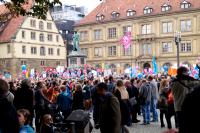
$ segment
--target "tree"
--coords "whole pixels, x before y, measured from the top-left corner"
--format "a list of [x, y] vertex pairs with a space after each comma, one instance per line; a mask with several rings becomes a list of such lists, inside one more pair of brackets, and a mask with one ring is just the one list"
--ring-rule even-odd
[[[46, 16], [48, 11], [50, 7], [52, 7], [57, 4], [61, 5], [63, 4], [59, 1], [61, 0], [9, 0], [11, 1], [4, 0], [0, 0], [0, 2], [4, 3], [7, 8], [9, 9], [11, 14], [15, 16], [19, 16], [20, 15], [25, 16], [29, 16], [38, 17], [40, 19], [46, 19]], [[27, 6], [24, 6], [31, 3], [34, 3], [32, 7], [29, 9], [24, 8]]]

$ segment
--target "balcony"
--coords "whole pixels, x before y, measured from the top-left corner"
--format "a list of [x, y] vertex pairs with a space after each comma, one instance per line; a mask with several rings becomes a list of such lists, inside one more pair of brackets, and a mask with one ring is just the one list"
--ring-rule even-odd
[[140, 34], [136, 35], [136, 39], [137, 41], [148, 40], [154, 40], [155, 38], [155, 33], [151, 33], [149, 34]]

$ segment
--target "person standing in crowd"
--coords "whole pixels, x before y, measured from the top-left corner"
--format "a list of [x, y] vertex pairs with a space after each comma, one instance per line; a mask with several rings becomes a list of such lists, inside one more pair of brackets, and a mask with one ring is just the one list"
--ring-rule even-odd
[[35, 119], [36, 131], [39, 132], [40, 127], [43, 115], [46, 114], [45, 105], [46, 103], [50, 103], [51, 105], [51, 101], [49, 101], [49, 99], [45, 96], [43, 92], [45, 89], [45, 87], [42, 82], [38, 82], [36, 87], [35, 96], [35, 109], [36, 117]]
[[[31, 81], [28, 79], [24, 79], [23, 81], [22, 79], [21, 86], [21, 87], [17, 89], [16, 94], [14, 100], [14, 106], [15, 106], [17, 110], [22, 109], [27, 109], [30, 113], [30, 117], [32, 121], [33, 119], [34, 111], [34, 93], [32, 89], [31, 91]], [[30, 123], [32, 127], [32, 122], [31, 120], [31, 123]]]
[[99, 125], [99, 104], [100, 100], [99, 99], [99, 95], [97, 93], [97, 86], [99, 82], [98, 80], [95, 80], [93, 84], [93, 86], [91, 90], [92, 96], [93, 110], [93, 118], [95, 127], [98, 127]]
[[107, 85], [108, 87], [108, 92], [114, 93], [115, 91], [115, 86], [113, 76], [109, 76], [109, 79], [107, 80], [109, 80]]
[[9, 101], [7, 95], [9, 91], [9, 87], [7, 82], [5, 80], [1, 79], [0, 80], [0, 108], [1, 106], [0, 113], [0, 133], [19, 133], [19, 124], [18, 120], [17, 113], [12, 103], [10, 102]]
[[163, 118], [164, 114], [166, 119], [168, 127], [169, 128], [171, 128], [171, 121], [169, 121], [168, 112], [168, 101], [167, 103], [168, 99], [168, 93], [169, 87], [167, 79], [163, 79], [160, 84], [159, 94], [158, 107], [160, 110], [160, 116], [161, 128], [165, 127], [164, 121]]
[[150, 113], [151, 97], [151, 93], [152, 95], [151, 91], [152, 89], [150, 83], [145, 80], [147, 79], [143, 79], [142, 82], [142, 84], [139, 91], [140, 103], [140, 104], [142, 108], [143, 121], [143, 125], [151, 124], [150, 123]]
[[105, 92], [108, 90], [108, 86], [104, 83], [99, 83], [97, 86], [97, 92], [100, 97], [99, 108], [99, 125], [101, 133], [120, 133], [121, 131], [121, 120], [120, 105], [118, 100], [112, 93], [108, 92]]
[[172, 93], [174, 97], [174, 105], [177, 117], [178, 122], [179, 132], [181, 133], [184, 131], [180, 130], [185, 128], [181, 126], [185, 125], [181, 122], [183, 122], [183, 113], [181, 108], [186, 95], [191, 92], [192, 92], [194, 87], [200, 84], [200, 82], [199, 80], [195, 80], [194, 78], [189, 76], [189, 70], [185, 67], [181, 66], [183, 67], [179, 67], [177, 71], [177, 75], [175, 79], [171, 82], [170, 88], [172, 88]]
[[158, 122], [158, 116], [157, 107], [158, 97], [159, 95], [156, 81], [154, 80], [152, 76], [149, 76], [148, 79], [149, 83], [150, 81], [151, 91], [151, 110], [153, 114], [153, 120], [150, 122]]
[[66, 86], [62, 85], [64, 86], [61, 86], [60, 88], [62, 92], [58, 95], [57, 99], [57, 103], [56, 101], [58, 107], [61, 111], [62, 112], [65, 119], [69, 116], [72, 110], [72, 97], [69, 96], [71, 95], [67, 92], [66, 91]]
[[83, 89], [84, 99], [84, 107], [87, 111], [88, 110], [90, 109], [92, 104], [91, 93], [91, 86], [89, 80], [85, 80], [84, 83]]
[[72, 110], [83, 109], [84, 109], [84, 103], [83, 105], [84, 96], [82, 90], [82, 88], [80, 84], [76, 84], [75, 87], [75, 92], [73, 96]]
[[11, 99], [12, 99], [13, 102], [14, 98], [15, 94], [16, 94], [17, 88], [16, 89], [15, 85], [13, 81], [11, 81], [7, 84], [9, 84], [9, 89], [10, 91], [14, 96], [13, 95]]
[[130, 126], [131, 125], [130, 120], [131, 119], [130, 116], [130, 110], [129, 112], [130, 107], [128, 101], [129, 103], [128, 99], [129, 101], [129, 95], [124, 85], [122, 80], [118, 80], [116, 84], [116, 90], [114, 94], [118, 99], [120, 104], [121, 118], [122, 133], [127, 132], [128, 128], [127, 129], [126, 125]]
[[52, 125], [51, 125], [53, 122], [53, 120], [50, 114], [45, 114], [43, 117], [42, 123], [41, 126], [40, 133], [54, 133], [54, 130]]
[[55, 81], [53, 81], [51, 87], [48, 89], [47, 94], [48, 99], [53, 103], [57, 102], [56, 101], [56, 98], [60, 92], [59, 90], [58, 83]]
[[35, 133], [33, 129], [30, 125], [30, 123], [32, 119], [31, 120], [31, 115], [29, 111], [26, 109], [20, 109], [17, 111], [19, 123], [20, 125], [20, 129], [19, 133]]
[[128, 87], [129, 85], [127, 87], [127, 90], [129, 94], [129, 98], [136, 98], [134, 99], [138, 102], [136, 104], [131, 107], [132, 122], [135, 123], [137, 123], [141, 121], [137, 119], [137, 113], [139, 112], [140, 108], [138, 103], [139, 101], [139, 97], [138, 99], [139, 95], [139, 91], [135, 85], [135, 79], [133, 78], [130, 80], [130, 87]]

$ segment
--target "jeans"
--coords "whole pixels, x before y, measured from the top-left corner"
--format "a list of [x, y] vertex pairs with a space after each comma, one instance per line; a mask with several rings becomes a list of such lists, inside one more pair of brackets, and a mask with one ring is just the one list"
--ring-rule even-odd
[[153, 114], [153, 121], [158, 121], [158, 117], [157, 106], [157, 99], [152, 99], [151, 102], [151, 110]]
[[146, 102], [145, 105], [142, 105], [142, 109], [143, 121], [144, 124], [149, 124], [150, 122], [150, 102]]

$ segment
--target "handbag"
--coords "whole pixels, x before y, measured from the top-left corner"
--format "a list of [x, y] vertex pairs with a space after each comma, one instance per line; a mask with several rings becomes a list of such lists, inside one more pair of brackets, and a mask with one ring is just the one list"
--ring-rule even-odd
[[129, 102], [131, 106], [133, 106], [137, 104], [137, 101], [135, 97], [133, 97], [129, 99]]

